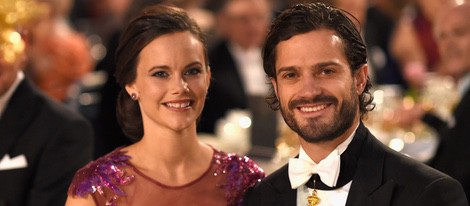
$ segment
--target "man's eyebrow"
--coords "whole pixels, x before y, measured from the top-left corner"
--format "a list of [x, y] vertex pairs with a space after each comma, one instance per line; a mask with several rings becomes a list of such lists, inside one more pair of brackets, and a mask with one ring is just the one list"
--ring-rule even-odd
[[330, 66], [340, 66], [340, 64], [334, 61], [328, 61], [324, 62], [321, 62], [317, 64], [313, 65], [313, 68], [322, 68]]
[[283, 72], [292, 71], [296, 71], [297, 69], [297, 67], [295, 66], [285, 66], [287, 67], [282, 67], [277, 71], [276, 75], [277, 75]]
[[[312, 65], [311, 68], [316, 68], [314, 69], [322, 68], [330, 66], [339, 66], [340, 64], [334, 61], [325, 61], [327, 62], [322, 62]], [[299, 68], [296, 66], [285, 66], [287, 67], [282, 67], [277, 71], [277, 75], [283, 72], [290, 71], [295, 71]]]

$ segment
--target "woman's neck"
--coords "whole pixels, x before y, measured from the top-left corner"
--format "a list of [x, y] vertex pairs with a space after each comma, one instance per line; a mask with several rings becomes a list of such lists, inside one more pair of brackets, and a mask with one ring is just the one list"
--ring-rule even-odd
[[213, 153], [213, 149], [207, 145], [200, 143], [195, 132], [190, 131], [178, 132], [165, 132], [165, 130], [154, 130], [159, 131], [152, 134], [145, 134], [142, 140], [128, 147], [129, 154], [132, 158], [131, 161], [137, 169], [165, 184], [172, 185], [181, 185], [199, 177], [210, 165]]

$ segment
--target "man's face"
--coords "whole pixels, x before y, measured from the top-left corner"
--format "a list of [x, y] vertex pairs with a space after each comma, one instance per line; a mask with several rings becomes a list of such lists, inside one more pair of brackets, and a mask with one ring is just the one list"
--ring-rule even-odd
[[470, 71], [470, 23], [467, 18], [470, 18], [470, 5], [456, 7], [439, 18], [435, 26], [435, 34], [441, 56], [442, 56], [442, 72], [458, 79]]
[[325, 142], [345, 135], [346, 130], [359, 121], [359, 104], [358, 96], [362, 91], [367, 75], [367, 66], [362, 67], [356, 75], [351, 75], [351, 71], [343, 49], [343, 42], [332, 30], [320, 29], [303, 34], [297, 35], [285, 41], [281, 41], [276, 48], [276, 75], [272, 81], [275, 91], [280, 103], [281, 112], [287, 124], [307, 142]]
[[271, 18], [271, 10], [266, 0], [231, 0], [228, 4], [223, 12], [222, 12], [220, 25], [223, 33], [230, 41], [237, 44], [245, 49], [260, 47], [266, 34]]

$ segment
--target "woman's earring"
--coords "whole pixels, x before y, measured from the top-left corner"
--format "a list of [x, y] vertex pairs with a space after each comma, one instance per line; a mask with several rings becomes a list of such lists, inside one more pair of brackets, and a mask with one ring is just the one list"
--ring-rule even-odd
[[132, 100], [135, 101], [137, 101], [137, 95], [134, 93], [133, 93], [130, 95]]

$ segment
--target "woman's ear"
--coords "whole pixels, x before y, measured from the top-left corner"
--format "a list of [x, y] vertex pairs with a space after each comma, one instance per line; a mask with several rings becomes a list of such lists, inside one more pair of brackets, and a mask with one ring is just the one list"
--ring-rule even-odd
[[125, 89], [129, 96], [132, 96], [132, 94], [137, 95], [138, 93], [137, 89], [134, 82], [132, 83], [130, 83], [125, 85]]
[[355, 83], [356, 91], [358, 95], [362, 94], [366, 86], [368, 78], [368, 66], [369, 65], [365, 64], [360, 68], [359, 68], [355, 75]]

